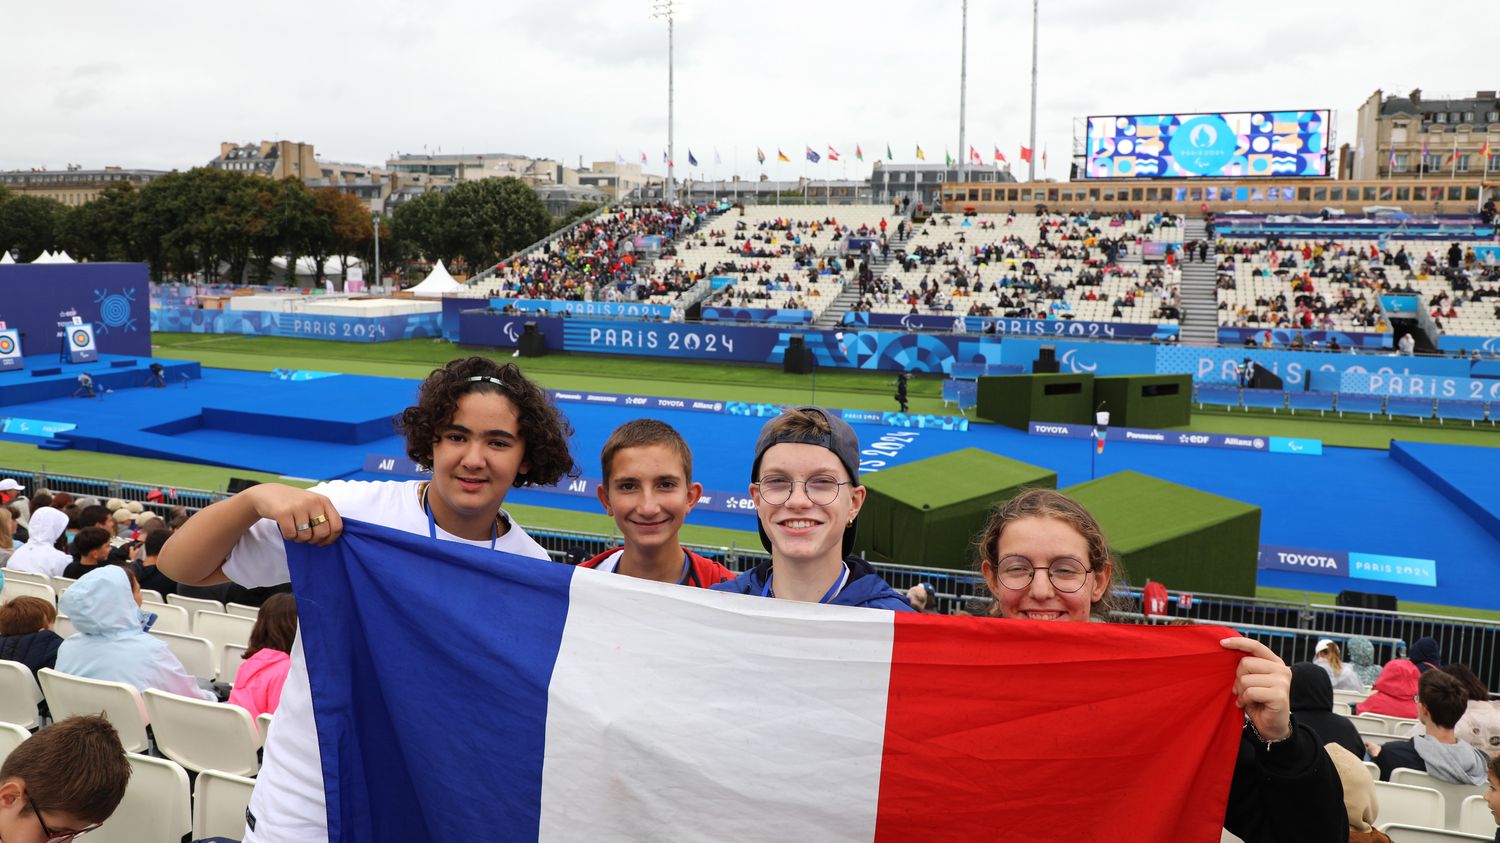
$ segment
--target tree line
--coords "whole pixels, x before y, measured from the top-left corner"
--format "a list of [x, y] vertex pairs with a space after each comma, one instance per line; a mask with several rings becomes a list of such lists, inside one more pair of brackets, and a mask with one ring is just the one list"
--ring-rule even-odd
[[[285, 257], [289, 267], [305, 256], [317, 264], [316, 284], [322, 284], [324, 263], [332, 257], [355, 257], [371, 262], [374, 250], [374, 220], [363, 200], [332, 187], [310, 188], [294, 177], [280, 180], [234, 171], [197, 168], [164, 175], [139, 188], [123, 182], [111, 185], [92, 201], [72, 208], [51, 198], [13, 193], [0, 186], [0, 251], [8, 250], [18, 262], [31, 262], [44, 251], [66, 250], [75, 260], [146, 262], [155, 281], [197, 278], [226, 283], [268, 283], [272, 277], [272, 258]], [[381, 216], [380, 257], [385, 270], [410, 262], [443, 260], [477, 270], [491, 265], [595, 209], [583, 207], [560, 219], [553, 219], [532, 187], [517, 178], [507, 177], [462, 182], [447, 191], [431, 190]]]

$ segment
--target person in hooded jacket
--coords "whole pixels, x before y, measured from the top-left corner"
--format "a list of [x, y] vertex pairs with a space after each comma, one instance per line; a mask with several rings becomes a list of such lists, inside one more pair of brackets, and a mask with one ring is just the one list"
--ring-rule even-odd
[[1338, 771], [1343, 791], [1343, 799], [1349, 825], [1348, 834], [1348, 843], [1392, 843], [1391, 838], [1374, 827], [1379, 815], [1373, 776], [1362, 760], [1363, 750], [1357, 755], [1346, 751], [1341, 744], [1327, 743], [1324, 748]]
[[1407, 659], [1394, 659], [1385, 665], [1373, 686], [1373, 693], [1355, 707], [1355, 714], [1369, 713], [1412, 719], [1417, 718], [1417, 705], [1414, 699], [1420, 674], [1417, 665]]
[[202, 689], [164, 642], [144, 632], [138, 594], [127, 571], [122, 566], [108, 565], [86, 574], [65, 592], [60, 601], [60, 609], [69, 616], [78, 632], [64, 641], [57, 656], [56, 671], [87, 678], [128, 683], [143, 691], [151, 688], [185, 697], [218, 701], [213, 691]]
[[1333, 686], [1327, 673], [1320, 665], [1304, 662], [1291, 665], [1290, 707], [1298, 722], [1309, 727], [1317, 737], [1319, 744], [1337, 743], [1359, 758], [1363, 758], [1365, 749], [1356, 727], [1345, 717], [1332, 711], [1333, 699]]
[[57, 617], [57, 610], [49, 601], [29, 596], [21, 596], [12, 599], [0, 606], [0, 659], [26, 664], [35, 676], [41, 668], [54, 668], [59, 647], [64, 640], [51, 629]]
[[298, 626], [296, 599], [290, 594], [276, 594], [269, 598], [261, 607], [251, 632], [244, 660], [236, 673], [233, 687], [228, 702], [246, 709], [254, 719], [261, 714], [275, 714], [291, 664], [291, 652]]
[[62, 511], [49, 507], [43, 507], [32, 514], [30, 521], [30, 530], [26, 544], [14, 551], [6, 565], [8, 569], [56, 576], [60, 576], [73, 560], [69, 554], [55, 547], [58, 538], [66, 532], [70, 518]]
[[856, 434], [846, 421], [821, 407], [805, 406], [789, 409], [762, 426], [752, 464], [750, 494], [756, 505], [761, 539], [772, 558], [735, 578], [715, 585], [710, 589], [782, 599], [910, 612], [912, 606], [859, 557], [850, 555], [856, 528], [856, 521], [867, 492], [858, 477], [859, 447]]
[[1355, 636], [1348, 639], [1347, 648], [1349, 658], [1348, 662], [1359, 678], [1363, 687], [1369, 687], [1373, 685], [1380, 673], [1380, 668], [1374, 662], [1374, 649], [1373, 644], [1369, 639]]
[[1408, 652], [1408, 659], [1417, 666], [1420, 672], [1424, 674], [1433, 669], [1441, 667], [1444, 663], [1438, 643], [1432, 637], [1424, 637], [1417, 639], [1413, 644]]

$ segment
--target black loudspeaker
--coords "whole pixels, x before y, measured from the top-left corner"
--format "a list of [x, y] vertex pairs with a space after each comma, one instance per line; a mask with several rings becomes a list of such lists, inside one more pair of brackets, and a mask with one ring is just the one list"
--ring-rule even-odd
[[1373, 609], [1393, 612], [1398, 610], [1397, 599], [1392, 595], [1345, 590], [1338, 593], [1336, 597], [1336, 605], [1343, 607]]
[[812, 350], [805, 345], [805, 337], [800, 334], [795, 334], [790, 337], [788, 346], [784, 354], [783, 369], [785, 373], [794, 374], [812, 374], [815, 363]]
[[1033, 366], [1032, 373], [1037, 374], [1058, 374], [1060, 370], [1058, 361], [1055, 356], [1055, 346], [1045, 345], [1040, 347], [1038, 357]]
[[227, 487], [228, 493], [232, 495], [254, 486], [259, 485], [259, 481], [248, 479], [231, 477], [228, 482]]
[[545, 356], [546, 352], [545, 336], [537, 330], [537, 324], [533, 321], [527, 321], [524, 326], [523, 332], [518, 342], [520, 357], [538, 357]]
[[1280, 390], [1284, 389], [1283, 379], [1270, 370], [1257, 364], [1248, 385], [1251, 388]]

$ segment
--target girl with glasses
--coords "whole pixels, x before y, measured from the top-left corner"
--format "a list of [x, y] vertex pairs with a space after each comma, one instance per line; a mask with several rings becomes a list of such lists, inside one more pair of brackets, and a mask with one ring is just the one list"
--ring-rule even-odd
[[750, 494], [756, 505], [761, 540], [772, 559], [712, 589], [790, 600], [911, 611], [908, 601], [888, 585], [862, 558], [851, 555], [858, 514], [867, 492], [858, 480], [859, 448], [857, 436], [847, 422], [821, 407], [805, 406], [787, 410], [762, 427], [752, 465]]
[[[1222, 640], [1223, 647], [1244, 653], [1230, 691], [1246, 714], [1225, 817], [1225, 827], [1247, 843], [1344, 840], [1348, 830], [1337, 772], [1312, 731], [1293, 722], [1290, 710], [1290, 670], [1263, 644], [1243, 637]], [[996, 617], [1035, 621], [1104, 622], [1109, 613], [1124, 606], [1125, 574], [1111, 554], [1101, 526], [1085, 508], [1062, 493], [1047, 489], [1030, 489], [996, 507], [980, 537], [981, 572], [995, 599], [990, 613]]]

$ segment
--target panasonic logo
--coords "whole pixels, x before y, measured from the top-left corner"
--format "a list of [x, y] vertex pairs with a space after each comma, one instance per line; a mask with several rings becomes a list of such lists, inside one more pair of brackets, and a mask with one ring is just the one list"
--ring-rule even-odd
[[1138, 433], [1133, 431], [1125, 431], [1126, 440], [1135, 440], [1154, 441], [1159, 442], [1164, 441], [1165, 437], [1161, 434]]
[[574, 393], [567, 393], [559, 392], [555, 394], [558, 399], [567, 400], [581, 400], [581, 395]]

